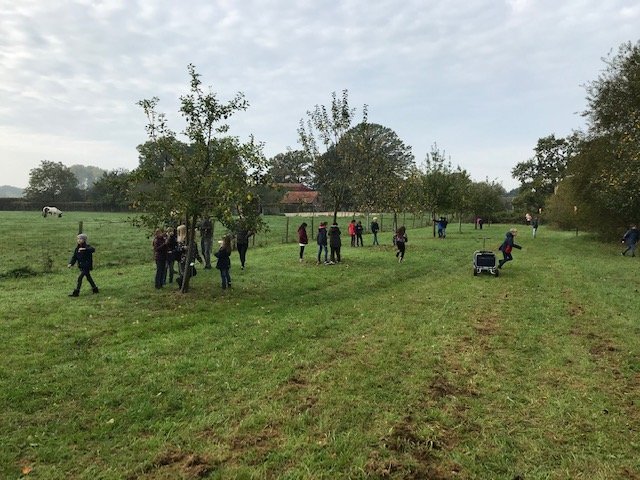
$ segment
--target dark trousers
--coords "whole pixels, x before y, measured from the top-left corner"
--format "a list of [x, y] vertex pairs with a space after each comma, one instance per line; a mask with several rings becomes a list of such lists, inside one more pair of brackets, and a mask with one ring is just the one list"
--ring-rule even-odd
[[76, 291], [80, 291], [83, 279], [85, 277], [90, 284], [93, 289], [97, 289], [97, 287], [93, 279], [92, 278], [89, 270], [80, 270], [80, 274], [77, 280], [77, 282]]
[[328, 255], [327, 246], [325, 245], [319, 245], [317, 260], [319, 264], [321, 261], [321, 255], [324, 249], [324, 262], [327, 262], [328, 260]]
[[373, 235], [373, 245], [379, 245], [378, 239], [377, 236], [377, 232], [374, 232]]
[[503, 251], [503, 259], [499, 261], [499, 267], [501, 267], [507, 262], [512, 260], [513, 258], [511, 254], [512, 253], [507, 253]]
[[231, 287], [231, 283], [230, 270], [228, 269], [221, 269], [220, 271], [222, 284], [222, 288], [225, 289], [228, 287]]
[[155, 260], [156, 264], [155, 284], [155, 288], [161, 288], [165, 284], [166, 278], [166, 268], [167, 262], [166, 258], [160, 258]]
[[363, 239], [362, 234], [356, 234], [356, 246], [363, 246]]
[[341, 256], [340, 252], [341, 248], [340, 246], [333, 247], [335, 246], [331, 246], [330, 248], [331, 254], [330, 252], [331, 261], [334, 262], [336, 261], [339, 262], [341, 261]]
[[304, 252], [305, 246], [303, 245], [301, 245], [300, 248], [299, 258], [302, 259], [303, 259]]
[[352, 235], [351, 236], [351, 245], [352, 247], [356, 246], [356, 235], [354, 234]]
[[213, 242], [211, 238], [201, 238], [201, 250], [205, 265], [205, 268], [211, 268], [211, 256], [212, 244]]
[[175, 259], [171, 258], [166, 261], [165, 267], [166, 271], [164, 276], [165, 278], [165, 282], [164, 282], [166, 285], [166, 279], [168, 273], [169, 279], [169, 283], [172, 283], [173, 281], [174, 274], [176, 273], [174, 269], [175, 263]]
[[242, 244], [238, 243], [237, 245], [237, 249], [240, 257], [241, 267], [245, 268], [244, 267], [245, 265], [246, 255], [248, 248], [248, 243], [246, 244]]
[[396, 246], [398, 250], [396, 254], [396, 256], [403, 259], [405, 254], [406, 247], [405, 243], [398, 242], [397, 241]]

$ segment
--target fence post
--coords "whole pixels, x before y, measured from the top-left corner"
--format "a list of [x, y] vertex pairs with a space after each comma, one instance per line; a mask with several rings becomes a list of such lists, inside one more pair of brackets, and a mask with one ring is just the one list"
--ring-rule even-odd
[[78, 227], [78, 234], [82, 234], [83, 232], [83, 221], [80, 221]]
[[286, 220], [286, 228], [285, 239], [285, 243], [288, 243], [289, 224], [289, 218], [287, 215]]
[[315, 218], [315, 208], [312, 212], [311, 221], [311, 235], [313, 241], [315, 238], [314, 222]]

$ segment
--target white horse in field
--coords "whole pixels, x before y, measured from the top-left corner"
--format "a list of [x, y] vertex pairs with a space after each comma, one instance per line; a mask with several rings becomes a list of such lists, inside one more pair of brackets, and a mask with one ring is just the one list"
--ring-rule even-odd
[[42, 208], [42, 216], [46, 218], [48, 216], [46, 215], [52, 216], [54, 215], [58, 217], [62, 217], [63, 212], [56, 207], [52, 207], [46, 206]]

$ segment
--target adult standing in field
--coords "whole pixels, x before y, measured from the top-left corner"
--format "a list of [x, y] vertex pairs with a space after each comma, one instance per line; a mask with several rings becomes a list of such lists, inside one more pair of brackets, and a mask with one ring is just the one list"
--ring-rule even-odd
[[209, 216], [205, 215], [199, 227], [201, 239], [201, 252], [205, 262], [204, 269], [211, 269], [211, 255], [213, 239], [213, 228], [212, 223]]
[[327, 249], [328, 241], [327, 222], [321, 222], [319, 226], [316, 239], [317, 239], [318, 249], [317, 264], [321, 264], [321, 255], [324, 250], [324, 263], [328, 265], [328, 247]]
[[250, 237], [255, 233], [248, 229], [242, 220], [236, 233], [236, 247], [238, 251], [240, 259], [241, 265], [241, 270], [245, 269], [246, 254], [249, 246], [249, 241]]
[[299, 253], [299, 260], [301, 264], [303, 262], [304, 250], [308, 242], [308, 236], [306, 231], [307, 223], [303, 222], [297, 230], [300, 250]]
[[373, 235], [373, 245], [379, 245], [377, 235], [380, 229], [380, 227], [377, 220], [378, 220], [377, 217], [373, 217], [370, 227], [371, 231]]
[[640, 233], [638, 230], [636, 225], [634, 223], [624, 235], [622, 239], [622, 243], [626, 243], [627, 247], [620, 255], [625, 256], [628, 251], [631, 251], [631, 256], [635, 258], [635, 252], [637, 245], [638, 241], [640, 238]]
[[155, 285], [156, 290], [163, 288], [166, 271], [168, 256], [168, 237], [162, 229], [156, 229], [152, 243], [154, 258], [156, 264]]
[[532, 229], [532, 234], [533, 238], [536, 238], [537, 234], [537, 230], [539, 226], [539, 219], [537, 216], [533, 218], [531, 223]]
[[341, 262], [341, 232], [337, 223], [338, 222], [334, 222], [328, 232], [330, 249], [331, 263]]
[[517, 234], [517, 229], [513, 228], [508, 232], [506, 233], [505, 238], [499, 249], [503, 254], [503, 258], [499, 262], [498, 268], [501, 269], [506, 262], [513, 260], [511, 253], [513, 248], [521, 249], [522, 247], [516, 244], [514, 240]]
[[357, 221], [355, 229], [356, 229], [356, 246], [363, 246], [363, 231], [364, 229], [361, 221]]
[[87, 243], [87, 234], [79, 234], [77, 237], [77, 244], [73, 254], [68, 264], [68, 268], [71, 268], [77, 261], [80, 272], [75, 290], [68, 296], [73, 297], [78, 297], [81, 288], [83, 277], [87, 279], [91, 286], [94, 294], [99, 293], [99, 290], [92, 277], [90, 272], [93, 270], [93, 254], [96, 249]]
[[351, 247], [355, 247], [356, 245], [356, 220], [352, 219], [348, 226], [348, 232], [351, 238]]

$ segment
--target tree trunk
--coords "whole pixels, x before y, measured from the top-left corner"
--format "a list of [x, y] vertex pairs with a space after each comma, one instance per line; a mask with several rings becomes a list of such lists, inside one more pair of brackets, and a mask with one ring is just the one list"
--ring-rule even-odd
[[435, 239], [436, 235], [436, 212], [434, 211], [431, 212], [432, 217], [433, 231], [433, 236]]

